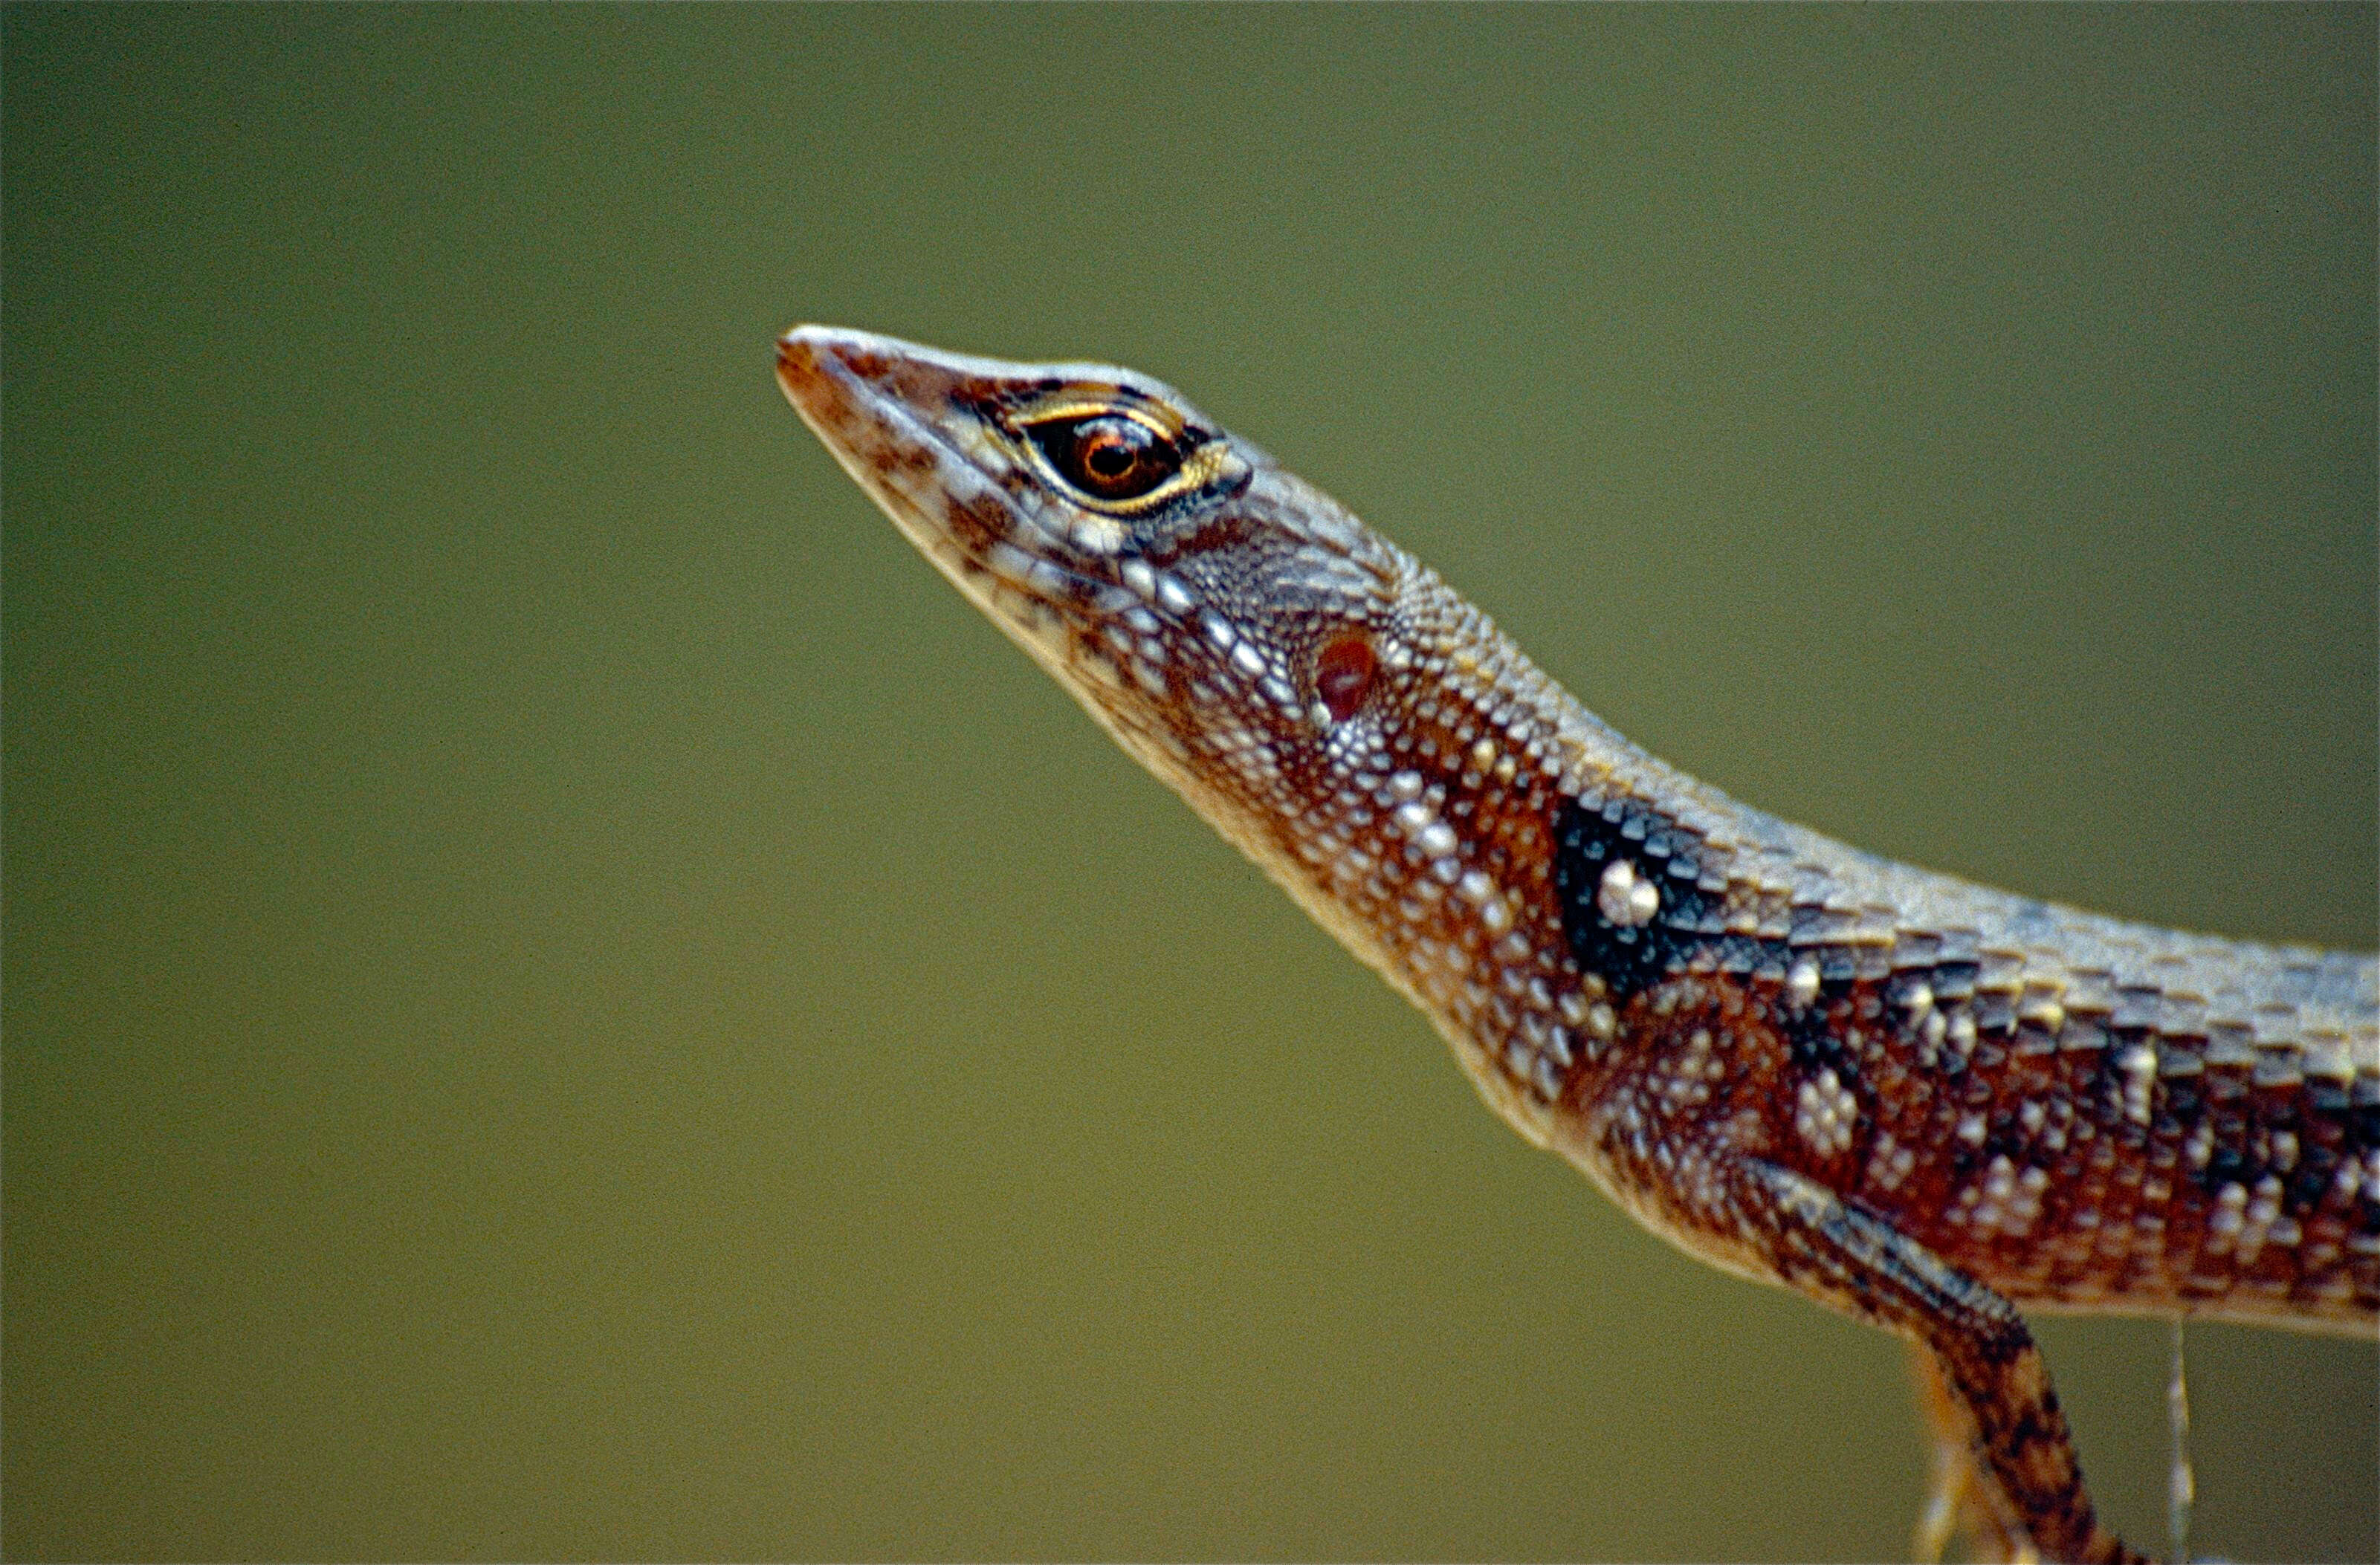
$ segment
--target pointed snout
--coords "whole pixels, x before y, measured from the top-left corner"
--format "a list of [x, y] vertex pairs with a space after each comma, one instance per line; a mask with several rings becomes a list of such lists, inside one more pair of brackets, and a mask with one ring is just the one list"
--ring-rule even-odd
[[880, 469], [897, 458], [911, 457], [956, 433], [952, 421], [952, 397], [962, 378], [933, 350], [871, 333], [807, 322], [785, 333], [778, 339], [776, 374], [783, 391], [805, 422], [849, 468], [856, 462]]
[[832, 329], [803, 323], [784, 333], [777, 341], [777, 377], [788, 395], [799, 401], [798, 387], [807, 384], [818, 372], [821, 357], [826, 351]]
[[914, 410], [931, 410], [944, 404], [987, 402], [1074, 382], [1107, 389], [1121, 388], [1195, 412], [1168, 386], [1112, 365], [1077, 362], [1027, 363], [955, 353], [893, 337], [842, 327], [805, 322], [778, 338], [777, 377], [796, 407], [810, 415], [822, 397], [832, 402], [861, 390], [891, 398]]
[[805, 322], [778, 338], [778, 378], [798, 407], [806, 397], [835, 385], [862, 384], [917, 406], [975, 384], [1007, 382], [1036, 374], [1036, 367], [954, 354], [889, 336], [830, 325]]
[[962, 532], [1003, 535], [1017, 525], [1016, 502], [1000, 484], [1012, 461], [970, 404], [988, 364], [865, 332], [806, 323], [778, 338], [776, 376], [792, 406], [837, 461], [920, 546], [937, 557]]
[[809, 426], [832, 445], [856, 438], [855, 419], [873, 427], [898, 414], [937, 431], [943, 439], [963, 439], [970, 419], [957, 414], [977, 396], [991, 394], [1032, 368], [953, 354], [888, 336], [830, 325], [805, 322], [782, 334], [777, 343], [777, 378], [786, 395]]
[[868, 375], [880, 374], [896, 359], [931, 352], [894, 339], [852, 329], [816, 323], [801, 323], [783, 333], [777, 341], [780, 378], [812, 375], [830, 363], [846, 371]]
[[813, 428], [822, 432], [848, 409], [854, 394], [862, 384], [875, 381], [884, 369], [886, 339], [832, 326], [806, 322], [786, 332], [777, 341], [776, 376], [785, 395]]

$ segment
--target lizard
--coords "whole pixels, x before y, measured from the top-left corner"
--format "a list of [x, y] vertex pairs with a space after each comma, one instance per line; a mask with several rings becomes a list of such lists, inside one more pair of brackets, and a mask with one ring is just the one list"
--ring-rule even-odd
[[1937, 1437], [1933, 1546], [1948, 1506], [1986, 1547], [2018, 1559], [2142, 1559], [2095, 1512], [2046, 1364], [2018, 1308], [2218, 1319], [2380, 1336], [2380, 963], [2369, 955], [2234, 941], [2104, 917], [1888, 861], [1754, 809], [1647, 755], [1587, 711], [1437, 574], [1160, 381], [1112, 365], [989, 360], [844, 328], [804, 324], [777, 339], [777, 379], [800, 418], [907, 539], [1115, 739], [1432, 1021], [1485, 1100], [1528, 1142], [1563, 1156], [1654, 1233], [1730, 1273], [1790, 1289], [1908, 1339], [1925, 1372]]

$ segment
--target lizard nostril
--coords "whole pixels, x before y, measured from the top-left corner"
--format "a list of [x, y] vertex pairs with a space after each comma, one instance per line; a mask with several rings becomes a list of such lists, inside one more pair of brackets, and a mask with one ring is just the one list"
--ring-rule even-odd
[[1315, 675], [1317, 691], [1335, 722], [1345, 722], [1360, 707], [1374, 684], [1379, 665], [1367, 636], [1357, 632], [1338, 636], [1324, 645], [1318, 656]]

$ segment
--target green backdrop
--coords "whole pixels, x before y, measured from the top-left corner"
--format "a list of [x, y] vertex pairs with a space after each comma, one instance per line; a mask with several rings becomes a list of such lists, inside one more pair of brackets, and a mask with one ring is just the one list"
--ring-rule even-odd
[[[1114, 358], [1162, 375], [1431, 561], [1623, 732], [1755, 802], [1884, 853], [2107, 911], [2250, 937], [2375, 941], [2374, 9], [87, 9], [9, 5], [5, 47], [5, 1551], [13, 1558], [1863, 1558], [1903, 1548], [1924, 1468], [1896, 1343], [1676, 1256], [1492, 1121], [1425, 1026], [1131, 764], [907, 549], [800, 428], [770, 380], [771, 334], [820, 319], [1003, 356]], [[2247, 1559], [2380, 1556], [2380, 1369], [2370, 1343], [2214, 1328], [2194, 1332], [2203, 1547]], [[2041, 1328], [2104, 1505], [2143, 1544], [2163, 1541], [2163, 1328], [2051, 1320]]]

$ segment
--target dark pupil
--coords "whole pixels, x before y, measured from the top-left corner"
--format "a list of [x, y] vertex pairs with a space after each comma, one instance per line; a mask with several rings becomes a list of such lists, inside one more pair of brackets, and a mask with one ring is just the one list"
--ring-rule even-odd
[[1119, 479], [1129, 474], [1140, 455], [1128, 438], [1112, 431], [1099, 431], [1085, 438], [1085, 466], [1096, 479], [1110, 480]]
[[1133, 499], [1150, 492], [1180, 468], [1180, 458], [1168, 443], [1144, 424], [1127, 418], [1108, 415], [1074, 424], [1051, 454], [1064, 478], [1091, 495], [1111, 500]]

